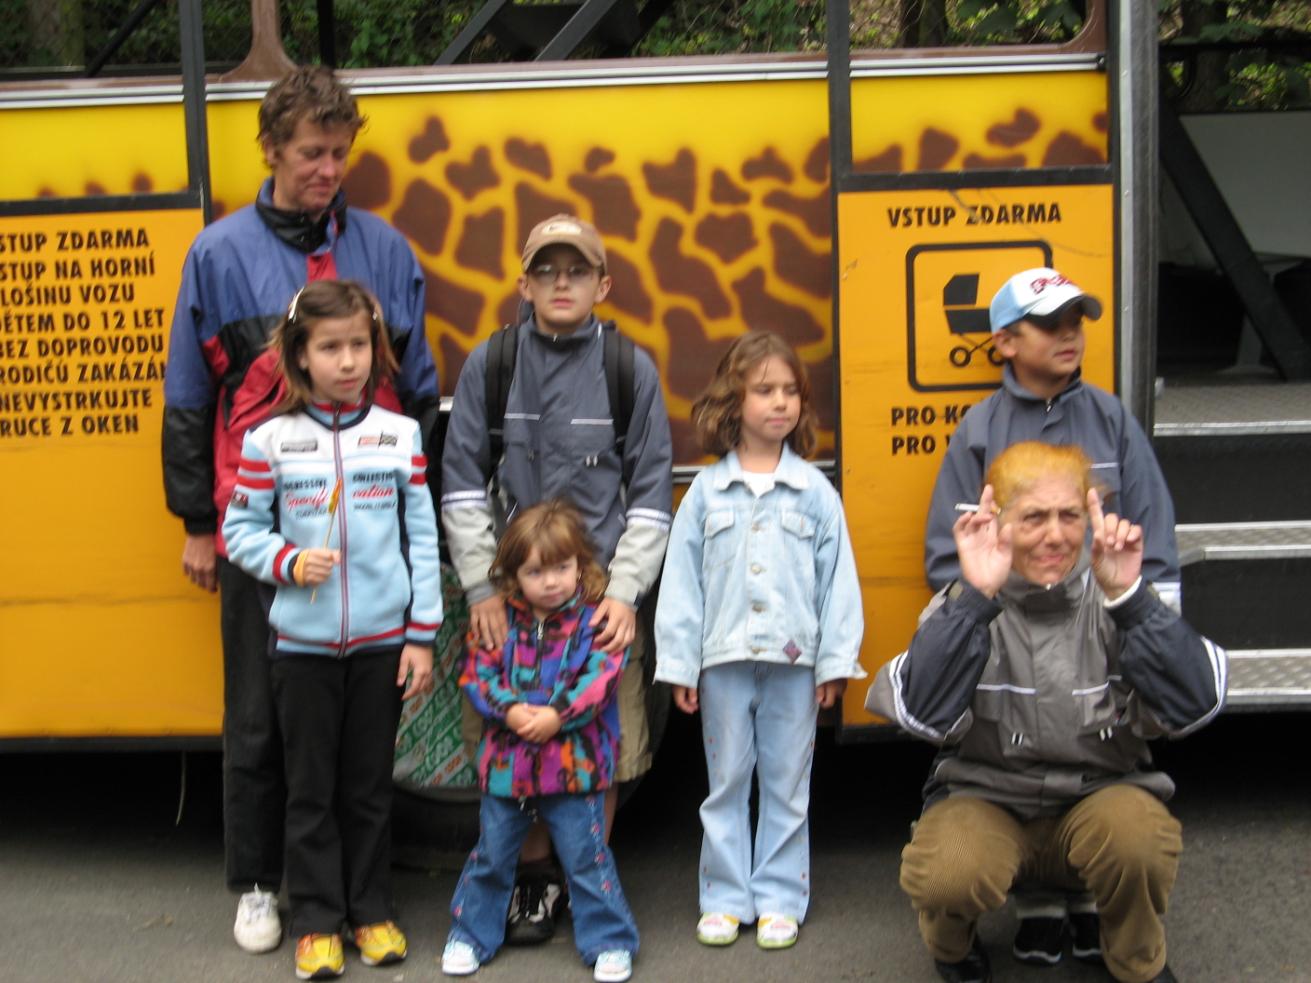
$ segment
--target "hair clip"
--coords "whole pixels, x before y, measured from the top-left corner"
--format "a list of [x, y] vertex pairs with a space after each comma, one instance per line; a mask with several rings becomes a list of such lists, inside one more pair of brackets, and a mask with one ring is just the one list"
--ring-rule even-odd
[[295, 321], [297, 312], [298, 303], [305, 288], [303, 285], [293, 297], [289, 305], [287, 317], [289, 321]]

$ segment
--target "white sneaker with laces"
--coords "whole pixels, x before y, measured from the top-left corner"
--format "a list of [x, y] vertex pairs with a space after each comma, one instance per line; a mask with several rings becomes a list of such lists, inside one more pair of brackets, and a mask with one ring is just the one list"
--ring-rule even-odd
[[278, 914], [276, 893], [261, 891], [256, 884], [252, 890], [240, 896], [233, 932], [235, 940], [243, 950], [255, 954], [271, 951], [279, 946], [282, 936], [282, 928]]
[[600, 953], [594, 967], [594, 980], [600, 983], [621, 983], [630, 979], [632, 972], [632, 957], [630, 952], [626, 950], [608, 950]]
[[475, 973], [480, 967], [480, 963], [472, 946], [462, 941], [453, 939], [447, 941], [442, 954], [441, 963], [442, 972], [449, 976], [463, 976]]

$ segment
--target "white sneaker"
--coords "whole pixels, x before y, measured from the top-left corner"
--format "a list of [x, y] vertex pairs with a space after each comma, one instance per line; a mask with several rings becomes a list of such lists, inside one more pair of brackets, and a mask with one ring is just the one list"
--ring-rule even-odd
[[621, 983], [630, 979], [632, 972], [632, 960], [631, 953], [626, 950], [609, 950], [600, 953], [594, 967], [594, 980], [600, 983]]
[[261, 891], [256, 884], [254, 889], [240, 896], [233, 932], [235, 940], [242, 949], [251, 953], [263, 953], [277, 948], [282, 938], [282, 928], [278, 914], [276, 893]]
[[444, 974], [450, 976], [463, 976], [475, 973], [480, 967], [480, 963], [472, 946], [465, 942], [453, 939], [446, 942], [441, 959], [441, 969]]

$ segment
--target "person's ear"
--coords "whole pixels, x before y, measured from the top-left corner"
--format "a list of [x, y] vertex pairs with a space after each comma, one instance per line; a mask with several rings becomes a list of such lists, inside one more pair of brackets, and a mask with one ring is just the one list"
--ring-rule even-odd
[[278, 149], [269, 138], [265, 138], [261, 143], [261, 147], [263, 152], [266, 164], [270, 169], [274, 168], [278, 161]]
[[594, 303], [600, 303], [604, 301], [609, 294], [613, 281], [611, 276], [607, 275], [602, 275], [599, 279], [596, 293]]
[[532, 298], [529, 287], [529, 281], [527, 275], [521, 275], [518, 279], [518, 287], [519, 293], [522, 299], [531, 303], [533, 298]]
[[1007, 359], [1014, 357], [1017, 345], [1017, 337], [1010, 331], [1004, 329], [993, 334], [992, 341], [994, 349], [1002, 358]]

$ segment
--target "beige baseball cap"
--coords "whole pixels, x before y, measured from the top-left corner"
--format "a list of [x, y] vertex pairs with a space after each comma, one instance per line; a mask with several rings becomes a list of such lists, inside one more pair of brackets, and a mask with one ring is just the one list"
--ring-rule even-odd
[[600, 235], [593, 225], [572, 215], [558, 214], [542, 221], [532, 229], [525, 243], [522, 254], [522, 269], [527, 272], [535, 255], [543, 248], [550, 245], [561, 244], [572, 246], [593, 266], [602, 267], [606, 266], [606, 254]]

